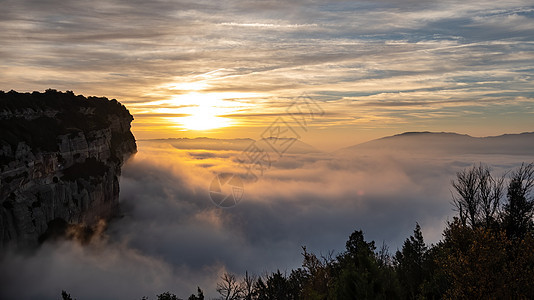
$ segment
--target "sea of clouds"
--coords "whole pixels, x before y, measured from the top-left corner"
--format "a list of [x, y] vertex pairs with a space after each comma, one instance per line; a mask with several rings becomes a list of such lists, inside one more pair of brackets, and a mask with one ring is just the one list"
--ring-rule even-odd
[[[206, 149], [186, 146], [181, 140], [139, 141], [139, 152], [124, 165], [121, 181], [121, 217], [110, 222], [105, 233], [83, 246], [74, 241], [47, 242], [31, 254], [5, 253], [0, 266], [3, 284], [1, 299], [57, 299], [63, 289], [79, 299], [138, 299], [169, 291], [185, 299], [200, 286], [208, 297], [216, 297], [215, 285], [224, 271], [242, 275], [246, 272], [259, 275], [278, 270], [286, 273], [301, 265], [301, 245], [318, 254], [339, 253], [351, 232], [362, 229], [367, 239], [375, 241], [379, 248], [384, 242], [393, 253], [411, 233], [417, 221], [421, 225], [427, 244], [440, 241], [443, 228], [456, 212], [452, 211], [450, 182], [458, 171], [479, 162], [485, 162], [493, 168], [495, 175], [500, 175], [532, 157], [519, 155], [491, 154], [437, 156], [396, 151], [376, 151], [353, 148], [330, 153], [325, 153], [301, 146], [298, 151], [289, 150], [281, 156], [274, 152], [269, 152], [271, 164], [265, 166], [257, 181], [243, 181], [244, 193], [238, 204], [229, 208], [219, 208], [210, 198], [210, 183], [217, 174], [225, 173], [244, 174], [244, 168], [239, 162], [244, 152], [237, 149], [235, 140], [225, 147], [223, 141], [205, 141]], [[240, 140], [239, 145], [250, 141]]]

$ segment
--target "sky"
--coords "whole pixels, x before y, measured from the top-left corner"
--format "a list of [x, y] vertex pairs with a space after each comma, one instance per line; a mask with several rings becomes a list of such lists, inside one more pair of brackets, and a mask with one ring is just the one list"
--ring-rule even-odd
[[[120, 181], [122, 217], [111, 222], [103, 234], [84, 247], [74, 242], [46, 243], [31, 254], [9, 252], [0, 257], [1, 298], [34, 299], [57, 299], [62, 288], [78, 299], [138, 299], [168, 290], [186, 298], [200, 286], [209, 297], [215, 297], [215, 283], [224, 272], [262, 274], [280, 269], [283, 273], [301, 265], [301, 245], [318, 254], [342, 251], [349, 234], [362, 228], [366, 239], [385, 244], [395, 253], [419, 222], [427, 244], [439, 242], [445, 224], [455, 214], [451, 205], [451, 181], [457, 172], [479, 162], [487, 163], [497, 176], [534, 158], [530, 140], [510, 153], [496, 145], [485, 154], [463, 149], [461, 136], [452, 152], [404, 153], [395, 143], [390, 145], [391, 152], [359, 147], [339, 150], [363, 142], [407, 131], [457, 132], [478, 137], [534, 131], [534, 4], [530, 1], [425, 1], [413, 0], [349, 1], [76, 1], [0, 0], [0, 90], [26, 92], [51, 88], [91, 96], [117, 98], [135, 116], [132, 127], [140, 151], [124, 165]], [[297, 141], [267, 149], [272, 160], [257, 181], [245, 182], [243, 199], [233, 208], [219, 208], [211, 200], [212, 180], [221, 173], [242, 174], [241, 160], [251, 140], [221, 140], [248, 138], [260, 140], [281, 134]], [[207, 137], [215, 139], [148, 141], [154, 139]], [[422, 142], [414, 147], [422, 149], [429, 145]]]
[[305, 95], [319, 102], [325, 113], [302, 140], [324, 150], [332, 150], [380, 137], [408, 131], [447, 131], [483, 136], [530, 131], [533, 125], [534, 23], [534, 4], [529, 0], [506, 1], [420, 1], [416, 0], [352, 1], [108, 1], [50, 1], [2, 0], [0, 16], [0, 90], [32, 91], [48, 89], [71, 90], [78, 94], [115, 98], [125, 104], [135, 116], [133, 130], [138, 139], [205, 136], [219, 138], [256, 137], [299, 97]]

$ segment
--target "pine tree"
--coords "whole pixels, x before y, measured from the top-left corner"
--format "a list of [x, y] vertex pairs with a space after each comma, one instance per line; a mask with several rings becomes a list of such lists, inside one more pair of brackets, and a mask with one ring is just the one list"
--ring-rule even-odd
[[423, 269], [424, 261], [427, 250], [421, 231], [420, 225], [417, 222], [413, 235], [406, 239], [403, 245], [402, 251], [397, 251], [395, 258], [398, 277], [404, 292], [404, 297], [407, 299], [415, 299], [420, 292], [424, 277], [424, 271]]

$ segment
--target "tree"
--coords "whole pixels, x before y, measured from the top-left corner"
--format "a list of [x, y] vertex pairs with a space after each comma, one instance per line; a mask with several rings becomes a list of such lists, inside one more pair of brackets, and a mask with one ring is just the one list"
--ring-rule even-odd
[[473, 227], [480, 225], [487, 227], [491, 227], [497, 218], [498, 210], [503, 195], [504, 185], [504, 178], [494, 178], [491, 174], [491, 169], [482, 163], [469, 169], [465, 169], [457, 173], [457, 179], [452, 181], [452, 185], [456, 193], [453, 196], [453, 204], [458, 212], [461, 224]]
[[491, 175], [491, 171], [489, 167], [480, 164], [476, 171], [479, 179], [478, 193], [480, 209], [480, 220], [486, 228], [492, 227], [497, 220], [497, 214], [499, 213], [499, 209], [504, 192], [504, 177], [495, 178]]
[[503, 231], [479, 227], [471, 228], [464, 225], [456, 218], [446, 229], [444, 233], [443, 254], [439, 263], [441, 268], [445, 273], [449, 284], [446, 294], [447, 298], [456, 299], [515, 299], [515, 291], [508, 285], [514, 281], [508, 270], [509, 259], [508, 254], [509, 243]]
[[508, 282], [509, 291], [513, 291], [516, 299], [530, 299], [534, 293], [534, 286], [533, 282], [534, 278], [534, 234], [532, 233], [527, 234], [520, 240], [512, 240], [511, 245], [513, 246], [508, 248], [508, 259], [507, 272], [510, 279]]
[[406, 239], [403, 245], [402, 251], [397, 251], [395, 258], [398, 277], [403, 288], [404, 298], [409, 299], [416, 299], [421, 292], [421, 288], [424, 278], [424, 272], [423, 267], [427, 250], [419, 224], [417, 222], [413, 235]]
[[312, 299], [312, 298], [304, 296], [304, 290], [307, 282], [309, 278], [308, 274], [301, 268], [295, 269], [297, 270], [292, 270], [288, 280], [289, 289], [289, 293], [293, 299]]
[[222, 299], [227, 300], [235, 300], [240, 299], [243, 292], [242, 286], [238, 282], [234, 274], [225, 273], [222, 277], [221, 275], [222, 282], [217, 283], [217, 289], [216, 287], [217, 292], [221, 295]]
[[157, 300], [179, 300], [179, 298], [174, 294], [169, 293], [171, 292], [165, 292], [157, 296]]
[[380, 268], [375, 253], [375, 248], [374, 241], [366, 242], [361, 230], [352, 233], [346, 244], [346, 251], [337, 258], [338, 264], [333, 279], [332, 291], [329, 295], [329, 299], [379, 299], [398, 298], [394, 285], [390, 284]]
[[447, 275], [442, 267], [442, 262], [446, 260], [446, 256], [444, 253], [444, 243], [441, 241], [436, 244], [429, 247], [425, 254], [423, 264], [423, 282], [421, 285], [421, 289], [419, 298], [426, 299], [441, 299], [448, 289], [450, 285]]
[[477, 217], [473, 220], [470, 213], [459, 209], [460, 216], [448, 224], [444, 232], [444, 241], [436, 249], [435, 261], [438, 267], [437, 277], [445, 275], [443, 281], [447, 283], [445, 297], [454, 298], [478, 299], [482, 298], [525, 299], [530, 298], [534, 293], [533, 279], [534, 275], [534, 223], [532, 219], [534, 208], [533, 190], [534, 186], [534, 164], [525, 164], [510, 173], [506, 193], [506, 203], [502, 206], [499, 199], [504, 192], [504, 180], [488, 180], [492, 176], [483, 168], [473, 169], [460, 174], [458, 182], [463, 183], [455, 187], [460, 196], [455, 201], [456, 208], [469, 207], [465, 191], [470, 191], [469, 184], [470, 172], [474, 174], [478, 181], [474, 201], [479, 203]]
[[61, 294], [62, 298], [62, 300], [73, 300], [73, 299], [70, 294], [63, 290], [62, 290]]
[[289, 278], [283, 275], [278, 269], [276, 273], [266, 274], [264, 278], [259, 277], [254, 286], [255, 299], [261, 300], [280, 299], [295, 300], [300, 299], [301, 289], [301, 283], [300, 278], [293, 273]]
[[267, 281], [266, 279], [267, 287], [267, 294], [269, 299], [293, 299], [290, 294], [289, 284], [287, 279], [278, 269], [277, 272], [271, 274], [267, 276]]
[[201, 287], [197, 287], [197, 295], [192, 294], [188, 299], [189, 300], [204, 300], [204, 296], [203, 291], [199, 288]]
[[379, 273], [380, 280], [385, 291], [386, 299], [397, 298], [401, 295], [401, 289], [394, 266], [394, 259], [391, 255], [389, 251], [389, 247], [383, 242], [381, 247], [377, 253], [376, 251], [376, 260], [378, 265]]
[[383, 242], [382, 245], [377, 253], [376, 252], [377, 261], [379, 265], [379, 267], [384, 267], [391, 266], [392, 262], [392, 258], [389, 252], [389, 248], [385, 242]]
[[471, 170], [463, 170], [457, 173], [457, 180], [452, 182], [452, 185], [458, 195], [458, 196], [453, 195], [453, 203], [458, 211], [460, 220], [464, 226], [469, 223], [474, 225], [478, 211], [478, 199], [476, 196], [477, 192], [478, 180], [475, 170], [476, 170], [474, 166]]
[[532, 218], [534, 211], [534, 200], [531, 194], [534, 186], [534, 164], [532, 163], [527, 165], [523, 164], [516, 170], [511, 173], [510, 177], [511, 177], [508, 185], [507, 202], [504, 207], [503, 217], [503, 221], [507, 234], [510, 238], [519, 239], [523, 238], [526, 233], [534, 227], [533, 224]]
[[254, 285], [254, 289], [255, 293], [254, 294], [256, 299], [259, 300], [266, 300], [270, 299], [269, 297], [267, 285], [266, 285], [261, 277], [259, 277], [255, 283]]
[[256, 276], [249, 276], [248, 271], [246, 271], [245, 277], [244, 277], [241, 285], [242, 289], [242, 298], [245, 300], [252, 300], [254, 296], [255, 292], [254, 288], [254, 284], [256, 280]]
[[[333, 267], [334, 262], [330, 255], [319, 258], [314, 254], [307, 251], [306, 247], [302, 247], [303, 253], [302, 251], [303, 261], [300, 275], [303, 282], [302, 297], [309, 299], [325, 299], [329, 292], [329, 286], [332, 280], [330, 273]], [[293, 275], [297, 277], [297, 274]]]

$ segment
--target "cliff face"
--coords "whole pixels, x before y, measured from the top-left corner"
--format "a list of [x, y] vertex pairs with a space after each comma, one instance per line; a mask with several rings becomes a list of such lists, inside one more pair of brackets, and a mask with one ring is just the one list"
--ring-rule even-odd
[[118, 213], [119, 187], [118, 179], [123, 161], [136, 151], [135, 139], [130, 130], [130, 124], [133, 118], [125, 107], [116, 101], [103, 98], [76, 96], [71, 92], [63, 93], [48, 89], [45, 93], [0, 93], [0, 249], [10, 244], [26, 247], [35, 246], [46, 231], [59, 221], [74, 224], [94, 225], [101, 219], [107, 219]]

